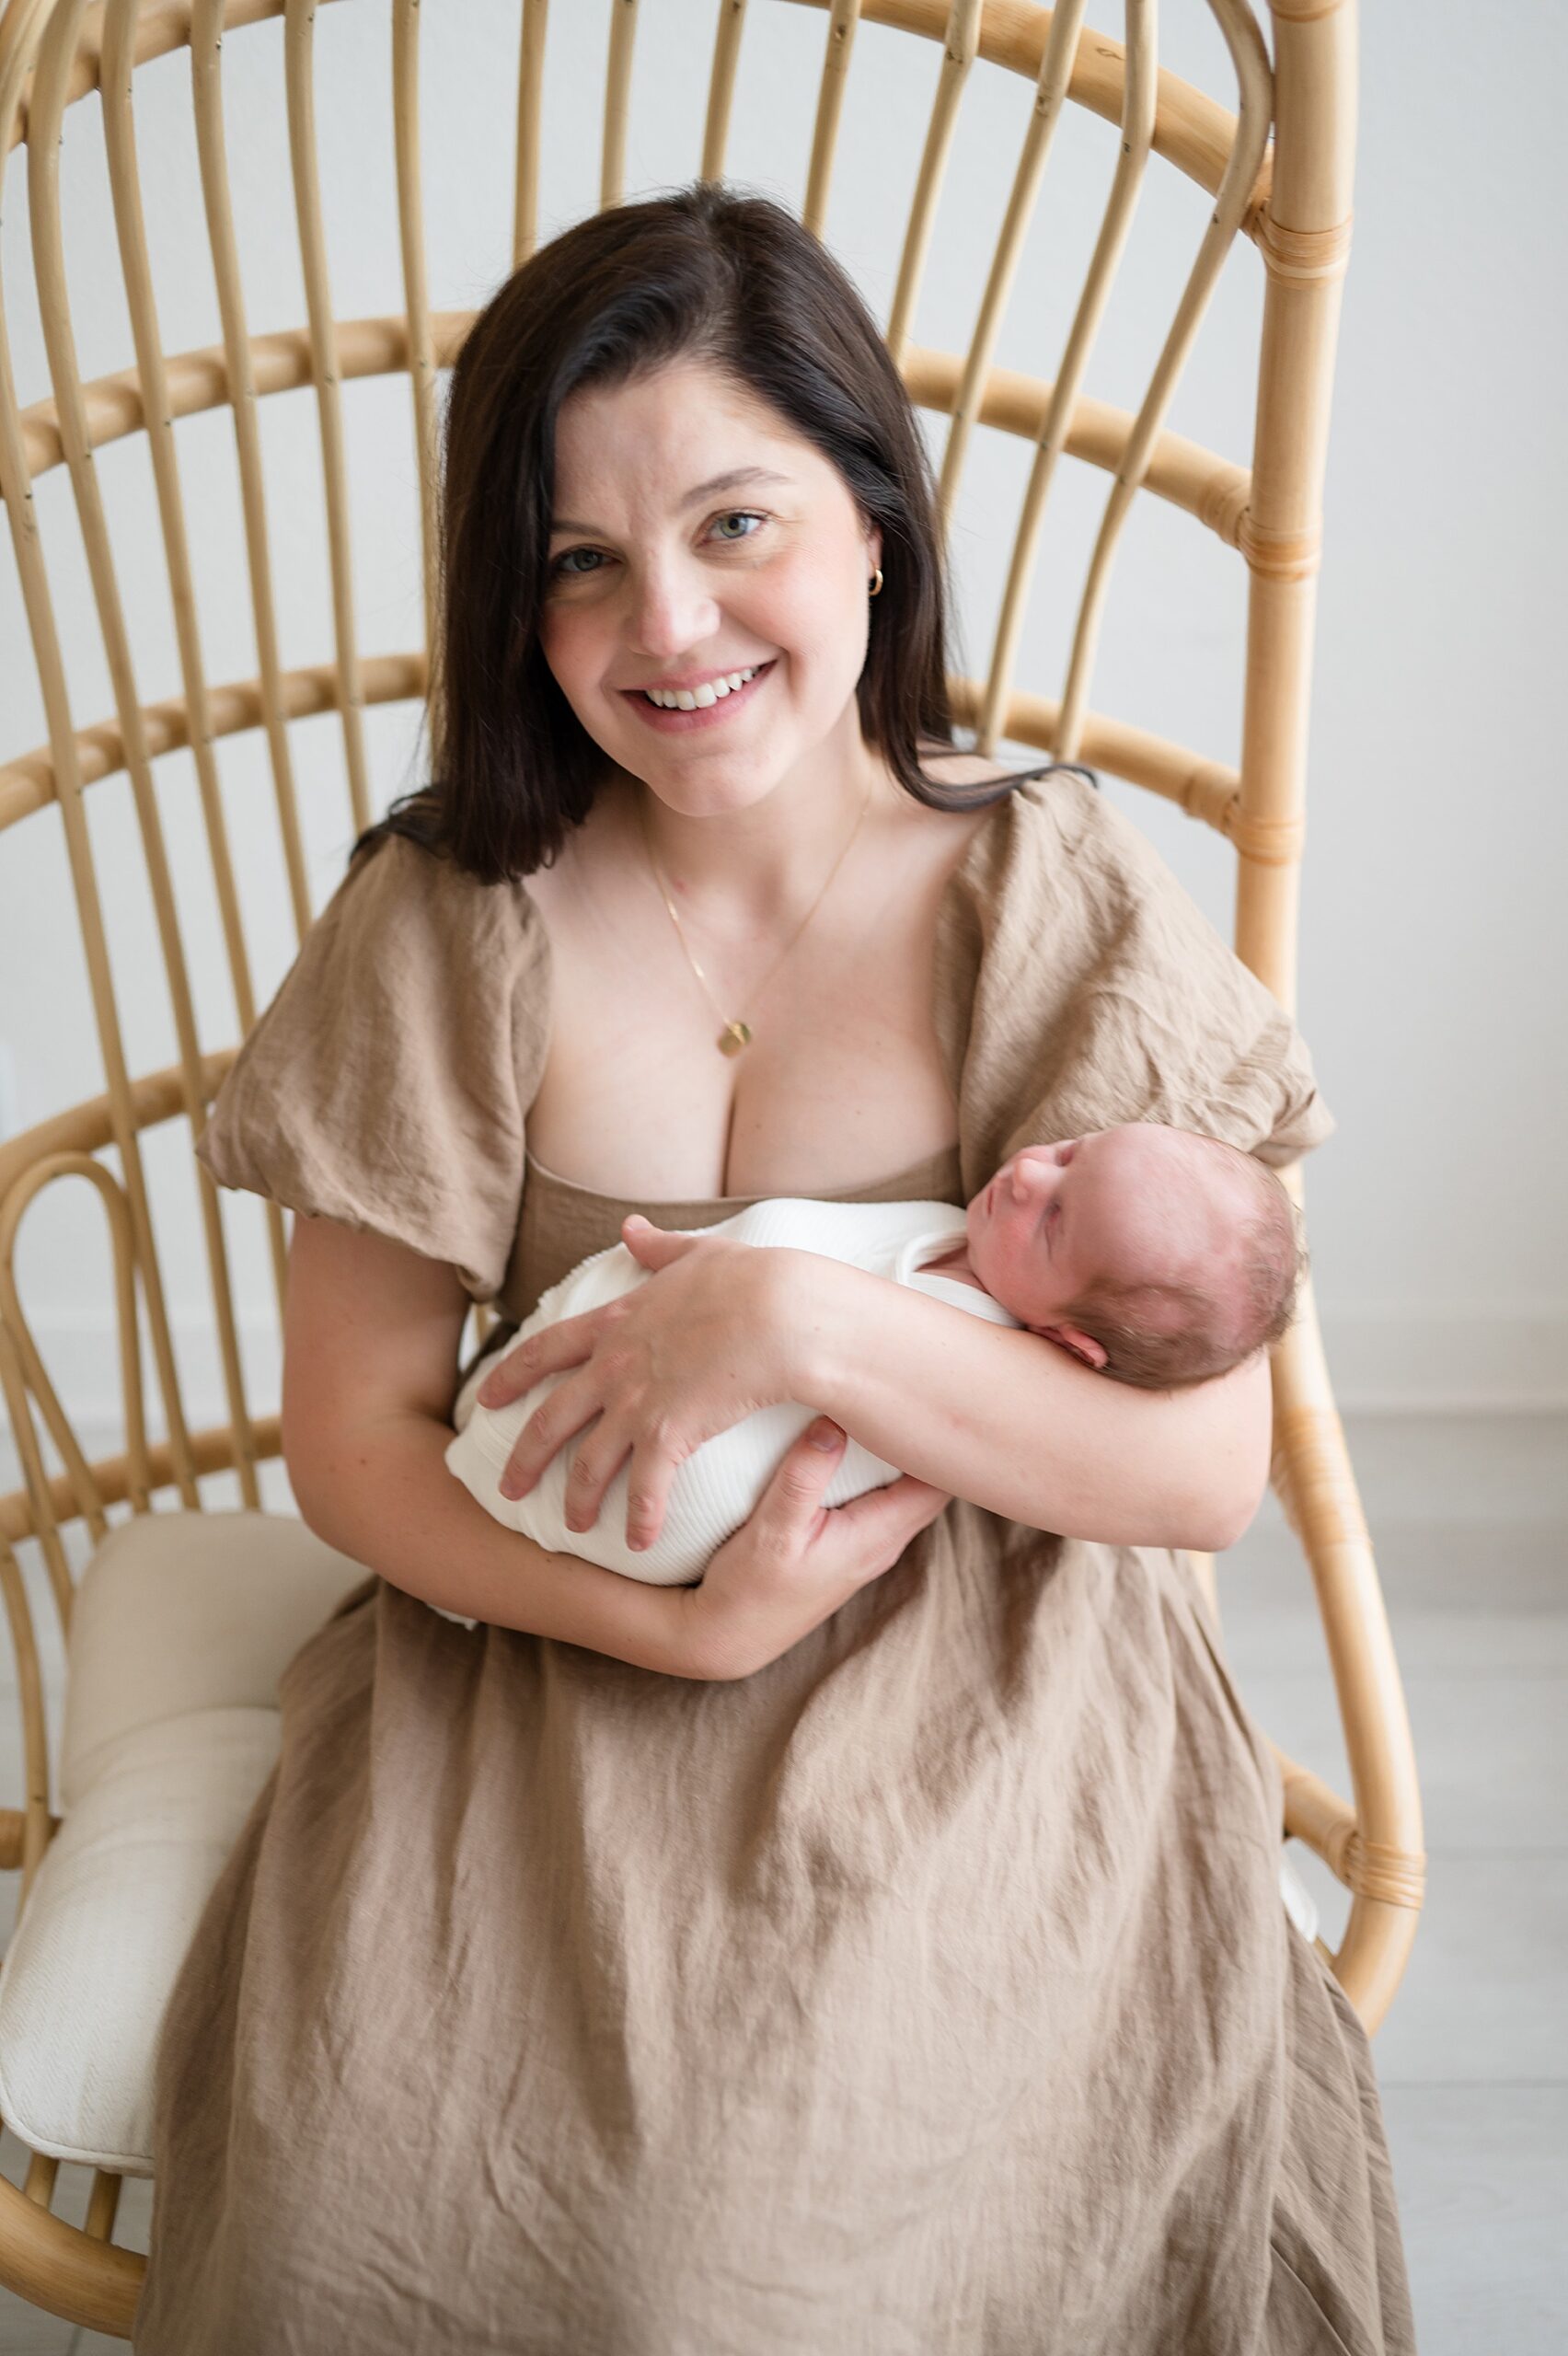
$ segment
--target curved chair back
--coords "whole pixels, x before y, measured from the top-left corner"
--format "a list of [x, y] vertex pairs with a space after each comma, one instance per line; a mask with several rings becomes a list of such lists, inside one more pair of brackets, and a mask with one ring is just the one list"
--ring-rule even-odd
[[[1086, 26], [1084, 0], [557, 0], [481, 10], [401, 0], [8, 0], [0, 19], [0, 470], [12, 564], [0, 558], [0, 815], [8, 893], [38, 946], [37, 1023], [96, 1033], [100, 1068], [0, 1151], [0, 1373], [21, 1484], [0, 1496], [0, 1577], [19, 1668], [26, 1792], [0, 1819], [0, 1861], [30, 1881], [53, 1831], [40, 1648], [23, 1562], [40, 1563], [62, 1629], [69, 1625], [76, 1556], [127, 1514], [260, 1501], [278, 1445], [276, 1331], [247, 1326], [216, 1189], [190, 1150], [232, 1056], [386, 791], [372, 788], [413, 756], [433, 627], [439, 381], [493, 284], [571, 217], [695, 173], [777, 188], [867, 287], [938, 457], [944, 528], [982, 667], [951, 686], [975, 742], [1073, 756], [1183, 809], [1234, 849], [1236, 949], [1288, 1009], [1293, 1002], [1319, 515], [1340, 287], [1349, 245], [1354, 108], [1354, 0], [1189, 0], [1172, 31], [1216, 71], [1216, 96], [1160, 65], [1154, 0], [1124, 0], [1112, 33]], [[1350, 1888], [1348, 1925], [1330, 1965], [1375, 2028], [1408, 1958], [1421, 1897], [1421, 1816], [1405, 1703], [1309, 1292], [1275, 1358], [1275, 1484], [1314, 1576], [1353, 1770], [1354, 1807], [1282, 1753], [1287, 1822]], [[1123, 716], [1095, 696], [1129, 576], [1135, 623], [1211, 585], [1239, 688], [1235, 764]], [[82, 1178], [110, 1248], [120, 1399], [110, 1442], [95, 1426], [102, 1369], [57, 1387], [22, 1296], [17, 1248], [26, 1220]], [[86, 2235], [49, 2214], [52, 2163], [36, 2162], [32, 2202], [0, 2197], [0, 2273], [57, 2313], [125, 2330], [139, 2262], [110, 2243], [114, 2180], [99, 2181]], [[1184, 439], [1169, 422], [1217, 290], [1257, 307], [1251, 458]], [[276, 1206], [229, 1205], [258, 1223], [281, 1304], [286, 1234]], [[1134, 260], [1147, 227], [1167, 271], [1164, 290]], [[951, 229], [990, 210], [988, 248]], [[940, 312], [957, 328], [928, 343], [920, 322]], [[264, 1382], [244, 1362], [271, 1342]]]

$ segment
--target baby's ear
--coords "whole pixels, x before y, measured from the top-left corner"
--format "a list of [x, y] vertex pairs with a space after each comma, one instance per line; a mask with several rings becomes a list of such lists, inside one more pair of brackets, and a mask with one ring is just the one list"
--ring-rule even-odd
[[1103, 1369], [1107, 1362], [1108, 1354], [1102, 1345], [1091, 1336], [1070, 1325], [1056, 1324], [1032, 1329], [1066, 1350], [1096, 1371]]

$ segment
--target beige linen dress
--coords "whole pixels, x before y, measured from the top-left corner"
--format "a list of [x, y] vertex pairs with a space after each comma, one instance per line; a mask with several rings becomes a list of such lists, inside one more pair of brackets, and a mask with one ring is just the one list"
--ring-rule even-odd
[[[729, 1684], [666, 1678], [564, 1643], [452, 1621], [372, 1575], [299, 1651], [282, 1680], [282, 1754], [213, 1891], [171, 1998], [159, 2060], [151, 2261], [133, 2345], [151, 2356], [1385, 2356], [1414, 2347], [1399, 2227], [1368, 2042], [1348, 2002], [1281, 1905], [1279, 1776], [1219, 1657], [1188, 1565], [1170, 1553], [1061, 1541], [956, 1500], [887, 1573], [769, 1669]], [[483, 886], [397, 837], [350, 872], [235, 1066], [200, 1150], [215, 1176], [444, 1258], [513, 1320], [636, 1207], [671, 1226], [709, 1223], [739, 1201], [631, 1205], [571, 1185], [527, 1159], [524, 1127], [549, 1034], [548, 938], [524, 884]], [[1303, 1044], [1136, 832], [1079, 777], [1024, 782], [981, 825], [942, 897], [934, 1005], [957, 1108], [957, 1149], [842, 1199], [967, 1198], [1016, 1146], [1140, 1116], [1196, 1127], [1285, 1163], [1329, 1132]]]

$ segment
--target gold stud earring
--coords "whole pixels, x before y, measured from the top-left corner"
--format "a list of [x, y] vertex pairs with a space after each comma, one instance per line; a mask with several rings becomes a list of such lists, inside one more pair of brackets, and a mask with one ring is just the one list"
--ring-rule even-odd
[[883, 583], [883, 572], [879, 565], [871, 577], [869, 586], [869, 595], [873, 597], [881, 593]]

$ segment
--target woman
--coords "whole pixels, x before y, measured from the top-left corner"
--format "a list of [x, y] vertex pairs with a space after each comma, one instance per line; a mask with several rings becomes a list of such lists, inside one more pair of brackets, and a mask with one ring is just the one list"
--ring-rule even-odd
[[[445, 595], [432, 786], [372, 830], [226, 1083], [200, 1150], [216, 1176], [292, 1204], [283, 1448], [306, 1521], [373, 1573], [288, 1668], [280, 1762], [215, 1889], [169, 2005], [158, 2081], [156, 2210], [138, 2349], [778, 2356], [1409, 2350], [1410, 2315], [1377, 2092], [1357, 2018], [1280, 1905], [1278, 1774], [1230, 1687], [1176, 1548], [1228, 1544], [1251, 1519], [1266, 1474], [1269, 1378], [1261, 1362], [1174, 1396], [1105, 1384], [1065, 1354], [809, 1255], [750, 1254], [679, 1236], [766, 1194], [963, 1201], [1018, 1145], [1139, 1116], [1202, 1129], [1284, 1163], [1328, 1130], [1302, 1043], [1150, 852], [1078, 771], [1005, 780], [952, 747], [930, 485], [915, 422], [873, 324], [820, 246], [777, 207], [707, 187], [581, 223], [528, 262], [478, 320], [455, 368], [446, 435]], [[518, 1443], [523, 1483], [576, 1430], [580, 1523], [629, 1454], [633, 1521], [651, 1533], [674, 1462], [769, 1399], [808, 1398], [907, 1477], [831, 1515], [817, 1505], [836, 1459], [804, 1437], [697, 1589], [653, 1590], [502, 1530], [444, 1467], [467, 1302], [495, 1298], [511, 1327], [547, 1287], [631, 1216], [651, 1282], [549, 1338], [571, 1374]], [[526, 1390], [545, 1360], [499, 1357], [487, 1397]]]

